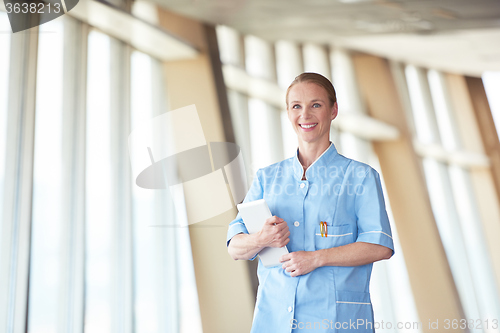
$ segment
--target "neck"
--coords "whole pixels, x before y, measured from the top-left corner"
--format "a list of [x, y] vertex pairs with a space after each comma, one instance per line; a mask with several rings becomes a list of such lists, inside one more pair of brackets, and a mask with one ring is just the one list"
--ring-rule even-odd
[[299, 142], [299, 152], [298, 157], [300, 162], [304, 168], [304, 172], [319, 156], [321, 156], [330, 145], [330, 140], [323, 140], [320, 142], [309, 143], [305, 142]]

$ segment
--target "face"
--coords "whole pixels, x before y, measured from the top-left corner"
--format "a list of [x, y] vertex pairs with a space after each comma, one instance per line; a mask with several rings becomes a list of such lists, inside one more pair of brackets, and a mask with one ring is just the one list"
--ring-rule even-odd
[[314, 83], [306, 82], [296, 84], [290, 89], [288, 97], [288, 106], [287, 111], [289, 120], [298, 136], [299, 141], [310, 143], [324, 141], [328, 141], [331, 121], [337, 116], [338, 109], [337, 104], [331, 105], [326, 91], [324, 88]]

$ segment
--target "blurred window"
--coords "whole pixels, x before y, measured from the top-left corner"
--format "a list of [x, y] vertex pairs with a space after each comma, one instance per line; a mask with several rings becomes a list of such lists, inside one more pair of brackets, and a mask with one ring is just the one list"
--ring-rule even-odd
[[[493, 318], [498, 309], [498, 302], [495, 296], [495, 284], [477, 205], [469, 169], [447, 159], [446, 154], [453, 152], [459, 152], [463, 149], [452, 105], [447, 90], [445, 75], [432, 69], [427, 73], [423, 69], [412, 66], [406, 66], [406, 76], [412, 107], [413, 120], [417, 131], [417, 140], [425, 144], [432, 144], [435, 151], [438, 147], [442, 153], [435, 156], [422, 156], [423, 168], [433, 211], [438, 229], [466, 317], [469, 320]], [[471, 332], [482, 332], [482, 329], [471, 329]], [[425, 151], [431, 149], [425, 146]]]
[[86, 294], [85, 309], [85, 332], [92, 333], [105, 333], [111, 331], [113, 314], [112, 293], [112, 271], [115, 264], [112, 259], [114, 238], [113, 231], [112, 214], [111, 210], [113, 206], [111, 175], [110, 127], [110, 37], [96, 31], [91, 31], [88, 38], [88, 74], [87, 99], [86, 152], [86, 264], [85, 290]]
[[245, 67], [249, 75], [254, 77], [274, 81], [276, 76], [275, 69], [275, 59], [272, 44], [260, 38], [250, 35], [244, 37]]
[[500, 87], [500, 72], [487, 72], [483, 74], [482, 78], [493, 117], [496, 127], [498, 136], [500, 136], [500, 93], [499, 95]]
[[40, 26], [38, 48], [37, 83], [33, 183], [33, 200], [29, 286], [28, 331], [34, 333], [57, 332], [58, 323], [59, 297], [53, 297], [59, 294], [59, 286], [61, 282], [61, 264], [62, 260], [61, 241], [62, 221], [61, 217], [62, 187], [62, 128], [63, 48], [64, 26], [61, 18]]
[[[134, 184], [132, 191], [133, 219], [134, 261], [134, 280], [135, 302], [134, 310], [136, 314], [135, 329], [139, 332], [160, 332], [161, 310], [159, 306], [164, 293], [158, 292], [164, 290], [161, 282], [163, 269], [161, 260], [162, 256], [161, 245], [163, 230], [154, 227], [156, 218], [155, 199], [155, 191], [138, 187]], [[132, 130], [138, 125], [149, 120], [153, 117], [151, 79], [151, 60], [146, 54], [134, 52], [131, 58], [131, 124]]]
[[[181, 226], [169, 190], [155, 190], [140, 188], [132, 179], [132, 202], [134, 277], [134, 293], [135, 331], [147, 333], [174, 332], [201, 332], [201, 325], [188, 228]], [[131, 125], [132, 129], [167, 111], [164, 90], [165, 84], [159, 74], [162, 65], [155, 59], [141, 52], [133, 51], [131, 58]]]
[[[10, 43], [11, 30], [7, 14], [0, 11], [0, 221], [3, 214], [3, 196], [6, 149], [7, 122], [8, 84], [9, 75]], [[0, 224], [0, 240], [2, 237], [2, 229]], [[0, 261], [1, 259], [1, 246], [0, 248]]]
[[[127, 137], [132, 127], [167, 111], [166, 90], [160, 61], [146, 54], [131, 50], [130, 46], [96, 30], [89, 30], [88, 25], [69, 17], [64, 16], [33, 29], [39, 33], [17, 45], [28, 54], [37, 51], [34, 141], [32, 206], [29, 211], [32, 221], [18, 241], [29, 244], [29, 255], [1, 266], [4, 277], [16, 264], [29, 266], [28, 277], [26, 331], [36, 333], [54, 333], [71, 329], [90, 333], [127, 332], [151, 333], [160, 332], [198, 333], [202, 331], [189, 231], [178, 220], [182, 213], [176, 211], [168, 191], [141, 189], [129, 178]], [[9, 64], [12, 34], [7, 14], [0, 11], [0, 217], [2, 213], [6, 151], [9, 94], [14, 94], [9, 86], [12, 73]], [[21, 63], [22, 72], [35, 68], [34, 63]], [[13, 313], [17, 299], [7, 305], [9, 313]], [[86, 108], [70, 104], [80, 102], [86, 101]], [[67, 217], [76, 215], [82, 219], [75, 222]], [[13, 241], [13, 251], [17, 251], [17, 243]], [[86, 80], [86, 88], [78, 83]]]
[[331, 74], [327, 48], [324, 46], [319, 45], [310, 43], [303, 44], [303, 59], [304, 65], [303, 67], [305, 72], [315, 72], [320, 74], [330, 79], [331, 79]]

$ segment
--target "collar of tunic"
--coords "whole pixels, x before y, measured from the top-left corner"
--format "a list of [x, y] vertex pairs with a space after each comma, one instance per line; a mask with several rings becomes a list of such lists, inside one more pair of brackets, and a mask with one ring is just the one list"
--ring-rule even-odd
[[[319, 171], [322, 169], [327, 169], [330, 164], [330, 162], [338, 153], [334, 144], [330, 141], [330, 146], [307, 168], [306, 173], [306, 179], [309, 180], [320, 173]], [[301, 182], [304, 170], [302, 165], [298, 157], [299, 149], [297, 149], [293, 163], [294, 174], [297, 179]]]

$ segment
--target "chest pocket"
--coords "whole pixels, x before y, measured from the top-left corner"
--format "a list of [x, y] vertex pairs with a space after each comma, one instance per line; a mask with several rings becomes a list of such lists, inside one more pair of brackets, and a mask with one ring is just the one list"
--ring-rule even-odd
[[345, 245], [353, 242], [354, 238], [353, 233], [352, 226], [347, 224], [334, 226], [332, 222], [326, 222], [326, 231], [323, 227], [323, 236], [320, 224], [318, 223], [314, 237], [316, 250], [325, 249]]

